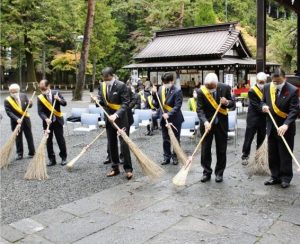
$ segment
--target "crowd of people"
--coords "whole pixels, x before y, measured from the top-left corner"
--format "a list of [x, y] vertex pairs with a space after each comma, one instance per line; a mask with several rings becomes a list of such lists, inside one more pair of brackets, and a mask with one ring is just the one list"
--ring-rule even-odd
[[[94, 97], [109, 115], [105, 120], [105, 124], [107, 135], [107, 156], [104, 164], [111, 164], [111, 170], [107, 173], [107, 177], [113, 177], [120, 174], [120, 165], [122, 164], [128, 181], [133, 178], [133, 169], [129, 147], [123, 139], [118, 136], [118, 131], [111, 122], [115, 123], [130, 136], [130, 126], [134, 123], [133, 114], [135, 109], [152, 109], [152, 123], [147, 128], [147, 135], [152, 136], [154, 130], [158, 129], [158, 120], [162, 131], [163, 151], [161, 165], [167, 165], [171, 163], [177, 166], [178, 162], [176, 154], [172, 149], [167, 127], [170, 123], [176, 138], [180, 144], [181, 127], [184, 120], [181, 109], [183, 101], [183, 95], [181, 89], [174, 84], [174, 75], [168, 71], [162, 75], [162, 84], [158, 89], [149, 82], [133, 87], [130, 82], [126, 84], [117, 79], [112, 68], [108, 67], [102, 70], [102, 81], [99, 86], [98, 95]], [[292, 158], [282, 140], [281, 136], [285, 137], [289, 147], [293, 149], [296, 130], [295, 121], [299, 112], [299, 101], [297, 88], [286, 82], [284, 70], [276, 69], [272, 76], [272, 82], [266, 83], [267, 75], [262, 72], [257, 74], [257, 82], [249, 91], [249, 104], [247, 118], [247, 125], [242, 152], [242, 164], [247, 165], [251, 146], [255, 134], [257, 134], [257, 149], [261, 146], [267, 134], [268, 137], [269, 165], [271, 173], [271, 178], [265, 182], [265, 185], [281, 184], [282, 188], [288, 188], [293, 175], [292, 164]], [[188, 108], [197, 113], [200, 121], [200, 132], [202, 136], [207, 131], [207, 135], [201, 146], [201, 163], [203, 170], [201, 182], [208, 182], [214, 172], [215, 180], [218, 184], [223, 181], [223, 175], [226, 168], [227, 158], [228, 116], [228, 109], [235, 109], [235, 101], [231, 93], [231, 87], [218, 81], [218, 76], [214, 73], [210, 73], [205, 77], [202, 87], [193, 90], [193, 97], [188, 100]], [[50, 83], [46, 80], [41, 80], [38, 85], [41, 92], [37, 99], [38, 114], [42, 121], [42, 125], [45, 130], [49, 124], [47, 147], [49, 161], [47, 166], [54, 166], [57, 162], [53, 147], [53, 135], [55, 135], [60, 151], [61, 165], [66, 165], [67, 151], [63, 130], [64, 120], [62, 116], [61, 107], [67, 104], [61, 93], [50, 88]], [[10, 119], [12, 130], [16, 127], [28, 104], [32, 106], [33, 102], [24, 93], [20, 93], [20, 87], [16, 84], [12, 84], [9, 88], [10, 95], [6, 98], [4, 103], [6, 112]], [[23, 131], [28, 145], [29, 157], [33, 157], [35, 153], [34, 145], [29, 114], [26, 114], [16, 141], [17, 153], [16, 160], [21, 160], [23, 156], [23, 144], [22, 137]], [[211, 152], [212, 144], [214, 137], [216, 148], [216, 163], [213, 171], [212, 167], [212, 156]], [[277, 129], [269, 117], [268, 112], [274, 117], [279, 128]], [[217, 108], [218, 112], [212, 124], [210, 122]], [[52, 110], [54, 111], [52, 119], [49, 118]]]

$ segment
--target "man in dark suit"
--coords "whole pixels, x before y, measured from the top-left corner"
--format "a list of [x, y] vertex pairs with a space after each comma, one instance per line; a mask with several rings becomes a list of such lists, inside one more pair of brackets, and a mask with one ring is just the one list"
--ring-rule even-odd
[[271, 178], [265, 182], [265, 185], [270, 185], [281, 184], [282, 188], [288, 188], [293, 177], [292, 162], [292, 158], [287, 149], [281, 137], [283, 135], [292, 151], [293, 150], [294, 144], [294, 139], [296, 132], [296, 128], [295, 121], [299, 112], [299, 104], [298, 91], [296, 87], [286, 82], [285, 74], [283, 70], [279, 69], [276, 69], [272, 77], [272, 82], [264, 86], [264, 98], [262, 104], [262, 108], [263, 112], [267, 113], [270, 111], [274, 118], [279, 128], [278, 131], [268, 115], [267, 119], [268, 151], [269, 166], [271, 173]]
[[16, 160], [21, 160], [23, 157], [23, 131], [27, 140], [28, 148], [28, 156], [33, 157], [35, 153], [35, 149], [34, 144], [31, 128], [31, 123], [30, 118], [27, 112], [24, 118], [22, 124], [21, 123], [21, 118], [27, 106], [32, 107], [32, 101], [27, 98], [26, 94], [20, 93], [20, 88], [18, 84], [13, 84], [9, 86], [10, 96], [7, 97], [4, 102], [5, 111], [11, 120], [11, 128], [13, 132], [18, 124], [21, 124], [20, 130], [16, 138], [16, 142], [17, 154]]
[[[130, 95], [127, 86], [122, 82], [116, 79], [114, 75], [113, 70], [110, 66], [102, 70], [103, 81], [100, 85], [98, 96], [100, 104], [101, 104], [109, 115], [109, 118], [106, 117], [106, 129], [108, 141], [108, 145], [110, 157], [110, 161], [112, 162], [112, 169], [107, 175], [107, 177], [112, 177], [118, 175], [120, 172], [119, 166], [120, 162], [118, 150], [118, 133], [117, 129], [113, 126], [111, 122], [115, 122], [120, 128], [126, 130], [127, 135], [129, 135], [128, 109], [130, 102]], [[128, 146], [125, 142], [122, 137], [120, 137], [121, 149], [124, 159], [124, 165], [123, 165], [126, 175], [127, 179], [129, 180], [133, 177], [131, 160], [130, 151]]]
[[[160, 105], [156, 103], [158, 102], [155, 96], [151, 90], [149, 94], [148, 95], [146, 99], [147, 100], [146, 105], [146, 109], [151, 109], [152, 111], [152, 118], [151, 125], [147, 125], [147, 134], [145, 135], [152, 136], [153, 134], [153, 130], [158, 129], [158, 124], [157, 120], [159, 119], [159, 116], [157, 112], [157, 106], [159, 106]], [[151, 89], [153, 88], [152, 87], [154, 86], [151, 86]]]
[[262, 111], [261, 104], [263, 97], [263, 87], [267, 80], [267, 75], [263, 72], [257, 73], [257, 81], [255, 85], [249, 90], [248, 94], [249, 100], [249, 104], [247, 116], [247, 121], [246, 119], [247, 124], [244, 141], [242, 152], [242, 164], [247, 166], [252, 142], [256, 133], [257, 133], [257, 140], [256, 149], [258, 149], [262, 144], [265, 138], [266, 134], [266, 115]]
[[[204, 84], [198, 91], [197, 106], [197, 111], [200, 122], [200, 131], [202, 135], [207, 131], [209, 132], [203, 142], [201, 150], [201, 164], [203, 168], [203, 175], [200, 182], [205, 182], [210, 180], [212, 172], [211, 163], [212, 162], [211, 149], [213, 138], [215, 135], [216, 149], [217, 161], [215, 169], [215, 174], [216, 176], [215, 181], [219, 183], [223, 181], [223, 174], [226, 167], [227, 136], [228, 132], [228, 114], [227, 109], [235, 107], [235, 103], [232, 98], [230, 86], [218, 82], [218, 76], [214, 73], [210, 73], [205, 77]], [[212, 125], [209, 123], [213, 116], [220, 102], [222, 105]]]
[[[48, 154], [49, 162], [46, 166], [52, 166], [56, 165], [56, 158], [55, 153], [53, 149], [53, 132], [55, 136], [60, 150], [59, 156], [61, 157], [61, 164], [62, 166], [66, 165], [67, 153], [66, 146], [63, 129], [64, 119], [61, 110], [61, 106], [66, 106], [67, 104], [65, 100], [62, 95], [58, 91], [50, 89], [50, 83], [46, 80], [40, 80], [39, 87], [42, 93], [42, 94], [38, 96], [37, 102], [38, 108], [38, 113], [43, 122], [43, 126], [44, 130], [46, 129], [48, 124], [50, 124], [49, 131], [49, 136], [47, 142], [47, 150]], [[55, 99], [56, 102], [52, 119], [50, 121], [50, 116], [53, 106]]]
[[[161, 124], [162, 130], [164, 158], [162, 164], [163, 165], [170, 164], [170, 160], [172, 159], [174, 166], [178, 164], [177, 154], [171, 152], [171, 145], [167, 127], [166, 126], [166, 119], [169, 123], [179, 143], [180, 141], [181, 126], [184, 120], [181, 110], [183, 100], [183, 96], [182, 91], [174, 86], [174, 77], [172, 73], [168, 72], [162, 76], [163, 87], [162, 85], [158, 91], [158, 95], [163, 107], [163, 111], [161, 111], [158, 101], [155, 103], [158, 109], [158, 113], [161, 120]], [[151, 91], [156, 94], [156, 89], [154, 86]], [[155, 94], [155, 97], [153, 93], [154, 98], [157, 99]]]

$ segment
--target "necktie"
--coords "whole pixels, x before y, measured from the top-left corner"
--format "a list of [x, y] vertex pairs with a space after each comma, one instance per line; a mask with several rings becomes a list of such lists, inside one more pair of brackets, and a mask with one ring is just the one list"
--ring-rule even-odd
[[108, 85], [107, 88], [107, 98], [109, 96], [111, 89], [111, 85]]
[[278, 98], [280, 95], [280, 89], [276, 89], [276, 97]]
[[[214, 124], [218, 124], [218, 115], [215, 117]], [[216, 100], [217, 96], [216, 91], [214, 91], [213, 94], [214, 99]]]

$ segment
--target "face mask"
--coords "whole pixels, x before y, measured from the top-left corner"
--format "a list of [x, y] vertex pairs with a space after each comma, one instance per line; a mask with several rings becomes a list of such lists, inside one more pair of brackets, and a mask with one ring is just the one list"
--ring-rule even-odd
[[172, 86], [172, 84], [170, 83], [166, 84], [164, 84], [164, 85], [166, 89], [170, 89]]
[[197, 98], [197, 93], [193, 93], [193, 97], [196, 98]]
[[283, 84], [275, 85], [276, 89], [277, 89], [281, 90], [285, 83], [286, 82], [281, 83]]
[[216, 88], [212, 88], [214, 89], [209, 89], [210, 93], [214, 93], [216, 90]]
[[257, 85], [261, 91], [264, 87], [264, 84], [257, 84]]
[[132, 86], [131, 90], [134, 94], [135, 92], [135, 90]]
[[50, 93], [49, 89], [48, 89], [44, 91], [42, 91], [42, 94], [47, 95]]
[[18, 99], [19, 97], [19, 93], [11, 93], [11, 95], [14, 99]]

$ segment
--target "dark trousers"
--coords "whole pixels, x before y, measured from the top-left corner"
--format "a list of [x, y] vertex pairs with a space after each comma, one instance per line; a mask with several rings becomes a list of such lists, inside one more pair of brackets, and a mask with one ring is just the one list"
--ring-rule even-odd
[[[162, 128], [163, 146], [163, 152], [164, 160], [168, 160], [168, 161], [172, 158], [177, 158], [177, 156], [173, 150], [173, 154], [171, 151], [171, 145], [170, 138], [168, 133], [168, 129], [164, 123], [161, 124]], [[172, 126], [172, 129], [179, 143], [181, 143], [180, 142], [181, 124], [181, 123], [177, 125], [172, 124], [176, 127], [174, 129]]]
[[[35, 149], [34, 144], [33, 137], [31, 129], [31, 124], [30, 120], [27, 121], [22, 123], [19, 133], [16, 138], [16, 144], [17, 154], [21, 156], [23, 156], [23, 133], [24, 133], [28, 146], [28, 155], [34, 155], [35, 153]], [[16, 124], [12, 126], [13, 131], [14, 130], [17, 124]]]
[[[55, 161], [56, 160], [55, 155], [53, 148], [53, 134], [54, 134], [59, 147], [60, 152], [59, 155], [62, 159], [62, 160], [66, 160], [67, 156], [66, 143], [64, 137], [63, 125], [62, 125], [57, 121], [51, 123], [49, 130], [50, 130], [49, 136], [47, 142], [47, 147], [48, 157], [51, 161]], [[44, 129], [46, 129], [46, 125], [44, 125]]]
[[[292, 164], [292, 158], [289, 153], [282, 139], [277, 135], [277, 131], [273, 129], [268, 137], [268, 154], [269, 166], [271, 173], [272, 178], [276, 179], [280, 179], [285, 182], [289, 183], [292, 179], [293, 175]], [[292, 135], [287, 131], [285, 138], [287, 142], [291, 149], [292, 150], [293, 150], [294, 144], [294, 135]]]
[[[111, 124], [112, 123], [107, 122], [106, 125], [106, 129], [108, 141], [108, 149], [110, 160], [112, 163], [112, 168], [118, 170], [119, 168], [120, 161], [119, 156], [118, 142], [118, 138], [117, 129], [114, 128]], [[125, 142], [121, 136], [119, 138], [120, 142], [121, 150], [123, 156], [122, 156], [124, 160], [124, 164], [123, 165], [125, 172], [132, 172], [133, 170], [131, 160], [130, 151], [128, 146]], [[129, 131], [127, 127], [126, 132], [126, 134], [129, 135]]]
[[[220, 123], [213, 125], [210, 132], [207, 135], [202, 144], [201, 151], [201, 164], [204, 170], [203, 169], [203, 174], [206, 175], [211, 175], [213, 171], [212, 170], [211, 166], [212, 160], [211, 149], [212, 145], [213, 137], [215, 137], [216, 148], [216, 152], [217, 160], [215, 168], [215, 175], [219, 175], [222, 176], [224, 171], [226, 167], [226, 162], [227, 140], [227, 131], [226, 131], [221, 127]], [[204, 127], [202, 127], [201, 129], [201, 133], [203, 136], [204, 132]]]
[[251, 147], [252, 142], [256, 133], [257, 133], [257, 140], [256, 149], [258, 149], [262, 144], [265, 138], [266, 134], [266, 126], [264, 122], [263, 125], [257, 126], [247, 126], [246, 129], [243, 147], [242, 151], [243, 155], [243, 156], [248, 157], [250, 153]]

